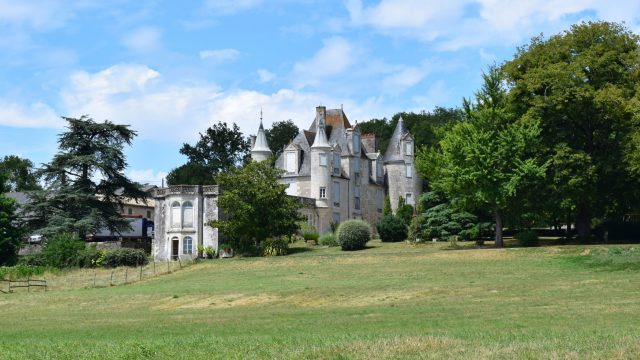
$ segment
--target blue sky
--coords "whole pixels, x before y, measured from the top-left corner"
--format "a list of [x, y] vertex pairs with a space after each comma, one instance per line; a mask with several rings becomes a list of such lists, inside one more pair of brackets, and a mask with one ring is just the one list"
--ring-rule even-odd
[[128, 175], [138, 181], [158, 184], [167, 171], [186, 161], [178, 152], [183, 142], [193, 143], [201, 132], [217, 121], [236, 122], [246, 135], [255, 133], [261, 107], [266, 127], [279, 120], [291, 119], [300, 127], [308, 127], [314, 115], [314, 107], [321, 104], [333, 109], [342, 105], [351, 120], [389, 117], [399, 111], [431, 110], [435, 106], [459, 106], [463, 97], [471, 96], [479, 86], [481, 72], [489, 64], [511, 58], [518, 47], [540, 33], [551, 36], [582, 20], [624, 21], [633, 32], [640, 32], [640, 2], [619, 0], [452, 0], [446, 1], [412, 0], [341, 1], [323, 0], [211, 0], [175, 1], [113, 0], [40, 1], [0, 0], [0, 156], [14, 154], [26, 157], [38, 164], [49, 161], [57, 149], [56, 137], [64, 128], [60, 116], [78, 117], [88, 113], [92, 118], [131, 125], [139, 134], [132, 148], [127, 148]]

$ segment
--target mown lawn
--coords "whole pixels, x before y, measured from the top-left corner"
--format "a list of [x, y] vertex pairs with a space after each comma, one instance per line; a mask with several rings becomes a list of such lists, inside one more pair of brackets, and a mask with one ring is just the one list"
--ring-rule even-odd
[[371, 249], [347, 253], [332, 249], [307, 250], [301, 245], [293, 255], [275, 258], [240, 258], [212, 261], [192, 266], [181, 271], [128, 285], [100, 288], [86, 288], [30, 293], [0, 294], [0, 359], [74, 359], [87, 358], [104, 359], [315, 358], [332, 359], [427, 358], [575, 358], [640, 358], [640, 269], [636, 266], [610, 266], [592, 254], [607, 254], [607, 247], [566, 246], [520, 249], [444, 250], [441, 245], [373, 244]]

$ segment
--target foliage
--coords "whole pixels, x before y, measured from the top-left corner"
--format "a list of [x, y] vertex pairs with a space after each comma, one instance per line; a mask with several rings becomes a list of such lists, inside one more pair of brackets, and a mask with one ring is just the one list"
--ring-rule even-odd
[[123, 175], [127, 165], [123, 151], [124, 145], [130, 145], [137, 134], [126, 125], [119, 125], [106, 121], [97, 124], [91, 118], [84, 116], [79, 119], [65, 118], [68, 130], [59, 135], [59, 150], [50, 163], [44, 165], [40, 172], [46, 181], [46, 190], [30, 192], [30, 201], [24, 208], [25, 213], [33, 214], [30, 220], [31, 226], [44, 236], [66, 232], [75, 233], [81, 240], [92, 232], [102, 229], [107, 229], [114, 232], [124, 231], [130, 229], [129, 222], [119, 215], [125, 197], [142, 201], [146, 199], [146, 195], [139, 186]]
[[430, 238], [446, 239], [452, 236], [458, 236], [465, 240], [471, 240], [478, 237], [478, 221], [477, 217], [470, 213], [458, 210], [448, 202], [444, 202], [427, 209], [423, 215], [423, 233], [425, 237]]
[[5, 183], [3, 174], [0, 172], [0, 265], [5, 264], [13, 264], [17, 259], [17, 254], [19, 250], [23, 233], [22, 229], [18, 226], [16, 213], [17, 207], [14, 200], [4, 195], [2, 189]]
[[408, 227], [407, 236], [407, 240], [413, 242], [418, 242], [423, 240], [423, 229], [425, 218], [425, 214], [419, 214], [412, 218], [412, 220]]
[[387, 194], [384, 199], [383, 214], [384, 215], [391, 215], [392, 213], [392, 212], [389, 195]]
[[78, 257], [76, 261], [76, 265], [84, 268], [101, 267], [103, 264], [104, 258], [108, 250], [97, 250], [96, 245], [92, 243], [92, 245], [83, 249], [78, 253]]
[[418, 170], [429, 180], [432, 187], [451, 198], [460, 199], [462, 204], [468, 208], [478, 207], [492, 209], [496, 220], [495, 233], [496, 247], [502, 247], [502, 230], [504, 213], [515, 212], [522, 201], [520, 194], [528, 187], [544, 178], [547, 164], [543, 163], [536, 152], [540, 130], [536, 122], [523, 119], [516, 119], [509, 109], [506, 100], [507, 96], [501, 71], [495, 67], [491, 67], [487, 73], [483, 74], [484, 84], [476, 96], [475, 104], [465, 99], [465, 105], [468, 121], [456, 124], [444, 137], [440, 143], [440, 149], [422, 150], [418, 152], [417, 162]]
[[343, 250], [354, 250], [363, 249], [368, 241], [370, 240], [371, 234], [371, 229], [368, 223], [361, 220], [352, 220], [343, 221], [338, 228], [336, 235], [337, 241]]
[[630, 247], [621, 247], [599, 248], [590, 249], [587, 254], [574, 258], [577, 262], [593, 268], [597, 268], [614, 271], [621, 271], [640, 270], [640, 247], [636, 246]]
[[219, 174], [217, 181], [223, 190], [219, 198], [218, 205], [221, 211], [225, 214], [227, 218], [211, 221], [209, 225], [217, 228], [235, 245], [251, 243], [257, 245], [263, 240], [269, 237], [277, 237], [294, 234], [298, 228], [298, 221], [302, 219], [298, 212], [298, 204], [295, 198], [288, 196], [285, 192], [287, 185], [278, 183], [278, 178], [282, 171], [272, 167], [266, 162], [249, 162], [242, 167], [232, 169], [230, 173]]
[[189, 158], [187, 163], [171, 171], [167, 176], [167, 182], [171, 185], [185, 184], [192, 185], [212, 184], [218, 174], [229, 171], [248, 159], [250, 147], [249, 141], [245, 138], [237, 124], [233, 123], [231, 128], [224, 122], [220, 122], [206, 129], [205, 134], [200, 133], [200, 139], [194, 146], [184, 143], [179, 152]]
[[85, 250], [85, 243], [79, 239], [75, 234], [69, 233], [62, 233], [48, 237], [43, 247], [42, 251], [46, 260], [47, 265], [58, 268], [65, 268], [78, 266], [81, 253]]
[[24, 159], [14, 155], [4, 156], [4, 157], [0, 162], [0, 173], [6, 174], [8, 182], [9, 188], [7, 191], [14, 191], [21, 192], [25, 191], [38, 190], [41, 188], [38, 182], [38, 176], [30, 159]]
[[210, 259], [212, 259], [215, 255], [215, 249], [211, 246], [206, 246], [204, 250], [207, 258]]
[[270, 148], [273, 153], [273, 158], [276, 159], [281, 154], [284, 149], [299, 133], [299, 129], [291, 119], [287, 120], [277, 121], [272, 124], [271, 128], [265, 130], [265, 135]]
[[19, 264], [14, 266], [8, 267], [0, 266], [0, 279], [10, 279], [14, 280], [18, 279], [22, 279], [44, 274], [47, 268], [42, 266], [36, 266], [23, 264]]
[[268, 238], [261, 243], [261, 252], [263, 256], [282, 256], [287, 254], [289, 249], [288, 246], [288, 242], [283, 239], [279, 238]]
[[120, 266], [136, 266], [145, 265], [148, 263], [148, 259], [144, 251], [140, 249], [122, 248], [106, 251], [103, 262], [104, 267], [112, 268]]
[[39, 253], [36, 253], [20, 256], [18, 263], [19, 265], [34, 266], [45, 266], [47, 265], [46, 258], [42, 252], [37, 252]]
[[414, 210], [413, 206], [405, 203], [405, 199], [401, 196], [399, 196], [398, 202], [398, 206], [396, 212], [396, 216], [400, 218], [404, 223], [407, 227], [410, 223], [413, 216]]
[[376, 225], [378, 235], [383, 242], [393, 242], [402, 241], [407, 239], [407, 227], [403, 219], [398, 216], [394, 215], [385, 215], [380, 219]]
[[623, 25], [606, 22], [590, 22], [574, 25], [565, 32], [546, 39], [541, 36], [531, 40], [530, 44], [519, 49], [514, 59], [503, 66], [513, 87], [510, 97], [517, 115], [540, 122], [540, 134], [546, 155], [561, 166], [551, 166], [549, 179], [552, 183], [547, 197], [560, 203], [559, 213], [552, 209], [558, 205], [553, 201], [547, 205], [553, 218], [574, 219], [581, 240], [589, 240], [592, 218], [619, 216], [637, 207], [640, 194], [637, 175], [634, 171], [633, 158], [638, 155], [634, 146], [639, 124], [637, 120], [638, 112], [640, 68], [640, 38]]
[[318, 241], [320, 234], [314, 231], [312, 232], [303, 232], [302, 237], [303, 235], [304, 240], [311, 240]]
[[518, 232], [515, 236], [515, 237], [518, 242], [520, 246], [527, 247], [537, 246], [539, 242], [538, 234], [533, 230], [525, 230]]
[[336, 239], [334, 232], [326, 232], [320, 236], [318, 240], [320, 245], [332, 247], [337, 246], [339, 245]]

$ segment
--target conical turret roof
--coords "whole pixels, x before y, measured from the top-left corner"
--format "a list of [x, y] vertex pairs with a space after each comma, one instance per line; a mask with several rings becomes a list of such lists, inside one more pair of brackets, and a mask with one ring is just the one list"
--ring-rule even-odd
[[267, 153], [265, 152], [271, 153], [271, 151], [268, 145], [267, 141], [262, 122], [260, 119], [260, 123], [259, 128], [253, 148], [250, 150], [253, 152], [262, 152]]
[[408, 134], [408, 130], [406, 126], [401, 115], [391, 138], [383, 159], [384, 162], [404, 161], [401, 151], [401, 141], [404, 136]]

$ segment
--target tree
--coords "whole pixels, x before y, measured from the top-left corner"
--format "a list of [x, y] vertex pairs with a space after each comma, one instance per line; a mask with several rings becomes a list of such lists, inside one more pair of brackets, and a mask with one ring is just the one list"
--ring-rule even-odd
[[389, 195], [386, 195], [384, 199], [383, 214], [384, 215], [392, 215], [392, 211], [390, 201]]
[[125, 197], [145, 201], [146, 195], [139, 187], [123, 174], [127, 164], [123, 151], [124, 145], [130, 145], [136, 134], [128, 125], [117, 125], [107, 120], [101, 123], [96, 122], [86, 115], [78, 119], [65, 117], [68, 130], [59, 135], [59, 150], [50, 163], [44, 165], [40, 171], [46, 183], [45, 191], [35, 191], [30, 193], [30, 201], [24, 208], [25, 213], [30, 214], [32, 226], [40, 233], [46, 235], [58, 234], [66, 232], [75, 234], [83, 240], [88, 234], [103, 228], [116, 232], [129, 229], [129, 222], [119, 215]]
[[4, 156], [3, 161], [0, 161], [0, 173], [4, 173], [7, 174], [9, 187], [9, 191], [18, 191], [20, 192], [40, 189], [40, 185], [38, 183], [38, 178], [32, 162], [28, 159], [24, 159], [14, 155]]
[[628, 166], [629, 150], [628, 145], [633, 143], [633, 134], [639, 123], [632, 121], [638, 109], [637, 104], [640, 75], [639, 37], [622, 25], [605, 22], [589, 22], [572, 26], [570, 30], [546, 39], [541, 36], [533, 39], [530, 44], [519, 49], [514, 59], [506, 63], [503, 67], [512, 85], [511, 100], [517, 115], [532, 119], [540, 123], [542, 141], [545, 147], [545, 156], [571, 165], [572, 169], [569, 173], [563, 168], [552, 167], [550, 179], [555, 179], [555, 192], [548, 196], [572, 205], [563, 205], [575, 218], [579, 237], [583, 240], [589, 239], [592, 218], [619, 216], [638, 204], [639, 194], [638, 178]]
[[265, 162], [256, 162], [252, 161], [239, 168], [233, 168], [227, 173], [220, 173], [216, 179], [222, 191], [219, 198], [218, 206], [225, 215], [223, 219], [211, 221], [209, 225], [216, 228], [237, 247], [258, 246], [265, 238], [292, 235], [298, 228], [297, 221], [301, 220], [298, 210], [299, 206], [296, 198], [286, 195], [287, 185], [278, 183], [278, 178], [282, 174], [282, 170], [274, 168]]
[[20, 248], [21, 238], [23, 234], [20, 227], [17, 225], [16, 208], [16, 204], [14, 200], [4, 195], [8, 188], [6, 177], [6, 174], [0, 173], [0, 265], [10, 265], [15, 262], [19, 248]]
[[468, 120], [457, 124], [448, 132], [440, 142], [440, 149], [424, 150], [418, 152], [418, 169], [428, 179], [435, 190], [444, 193], [447, 197], [459, 199], [465, 208], [488, 207], [492, 210], [495, 220], [495, 246], [503, 247], [502, 228], [505, 214], [517, 208], [520, 192], [530, 184], [544, 177], [546, 165], [541, 163], [536, 154], [537, 140], [540, 130], [535, 122], [515, 118], [508, 110], [502, 75], [498, 68], [490, 67], [488, 72], [483, 74], [484, 83], [481, 89], [476, 95], [475, 103], [465, 99], [465, 107]]
[[265, 130], [267, 141], [273, 153], [273, 158], [277, 159], [284, 149], [299, 133], [299, 128], [294, 124], [292, 120], [285, 120], [279, 121], [273, 123], [270, 129]]
[[193, 185], [212, 184], [219, 173], [228, 171], [232, 168], [248, 160], [250, 147], [249, 143], [235, 123], [229, 128], [226, 122], [219, 122], [206, 130], [205, 134], [200, 133], [200, 139], [194, 146], [184, 143], [179, 152], [189, 158], [187, 164], [172, 170], [167, 176], [167, 180], [170, 185], [176, 185], [180, 184]]

